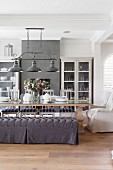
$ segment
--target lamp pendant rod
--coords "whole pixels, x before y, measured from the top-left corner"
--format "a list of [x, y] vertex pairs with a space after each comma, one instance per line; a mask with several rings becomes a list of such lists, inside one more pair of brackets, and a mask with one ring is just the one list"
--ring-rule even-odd
[[40, 51], [41, 49], [40, 53], [42, 53], [42, 30], [44, 30], [44, 28], [26, 28], [27, 32], [27, 52], [29, 52], [29, 30], [40, 30], [41, 31], [40, 34]]
[[42, 52], [42, 30], [41, 28], [40, 39], [40, 44], [41, 54]]
[[29, 52], [29, 29], [27, 29], [27, 52]]

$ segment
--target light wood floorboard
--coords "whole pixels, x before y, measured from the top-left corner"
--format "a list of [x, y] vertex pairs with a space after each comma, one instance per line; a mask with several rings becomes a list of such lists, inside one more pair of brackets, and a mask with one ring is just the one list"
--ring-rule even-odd
[[111, 158], [111, 150], [113, 150], [113, 133], [97, 133], [93, 134], [87, 130], [86, 129], [85, 134], [80, 134], [79, 141], [79, 145], [57, 144], [33, 144], [35, 145], [29, 144], [0, 144], [0, 170], [113, 170], [113, 161]]

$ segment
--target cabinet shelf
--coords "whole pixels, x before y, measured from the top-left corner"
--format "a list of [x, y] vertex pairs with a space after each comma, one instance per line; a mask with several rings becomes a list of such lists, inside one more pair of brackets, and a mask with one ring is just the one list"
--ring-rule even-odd
[[65, 91], [68, 90], [71, 92], [76, 92], [74, 90], [68, 89], [64, 89]]
[[63, 81], [66, 82], [75, 82], [73, 81]]
[[90, 82], [88, 81], [84, 81], [86, 80], [82, 81], [77, 81], [80, 82]]
[[0, 71], [1, 73], [4, 72], [2, 73], [7, 72], [9, 71], [7, 71]]
[[81, 100], [78, 99], [79, 102], [87, 102], [89, 100], [85, 99], [87, 100], [82, 99], [84, 100], [80, 99]]
[[78, 91], [78, 93], [82, 92], [86, 92], [89, 93], [89, 91], [81, 90], [83, 91]]
[[6, 92], [9, 93], [11, 91], [3, 90], [1, 91], [0, 90], [0, 94], [2, 92]]
[[79, 71], [77, 72], [81, 72], [83, 73], [86, 72], [85, 73], [88, 72], [90, 71]]
[[63, 72], [73, 73], [75, 71], [65, 71]]
[[0, 81], [1, 82], [6, 82], [15, 83], [15, 81], [7, 80], [5, 81]]

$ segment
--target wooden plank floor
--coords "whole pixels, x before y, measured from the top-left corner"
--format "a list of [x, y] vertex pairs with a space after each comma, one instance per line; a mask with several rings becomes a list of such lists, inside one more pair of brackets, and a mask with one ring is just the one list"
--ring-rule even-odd
[[79, 145], [55, 144], [33, 144], [35, 145], [30, 144], [26, 145], [22, 144], [0, 144], [0, 170], [113, 170], [113, 161], [111, 158], [111, 150], [113, 150], [113, 133], [97, 133], [93, 134], [87, 130], [86, 129], [85, 134], [80, 134], [79, 141], [80, 139], [80, 141]]

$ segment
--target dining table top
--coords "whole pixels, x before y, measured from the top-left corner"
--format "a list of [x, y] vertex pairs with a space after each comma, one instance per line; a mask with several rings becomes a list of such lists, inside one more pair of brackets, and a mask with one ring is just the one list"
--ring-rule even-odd
[[19, 102], [21, 101], [17, 102], [11, 102], [13, 101], [7, 102], [0, 102], [0, 106], [8, 106], [6, 107], [11, 106], [49, 106], [47, 107], [52, 106], [80, 106], [78, 107], [92, 106], [92, 103], [86, 102], [78, 102], [74, 100], [68, 100], [65, 102], [50, 102], [52, 101], [48, 102], [43, 102], [45, 101], [38, 102], [32, 101], [34, 102]]

